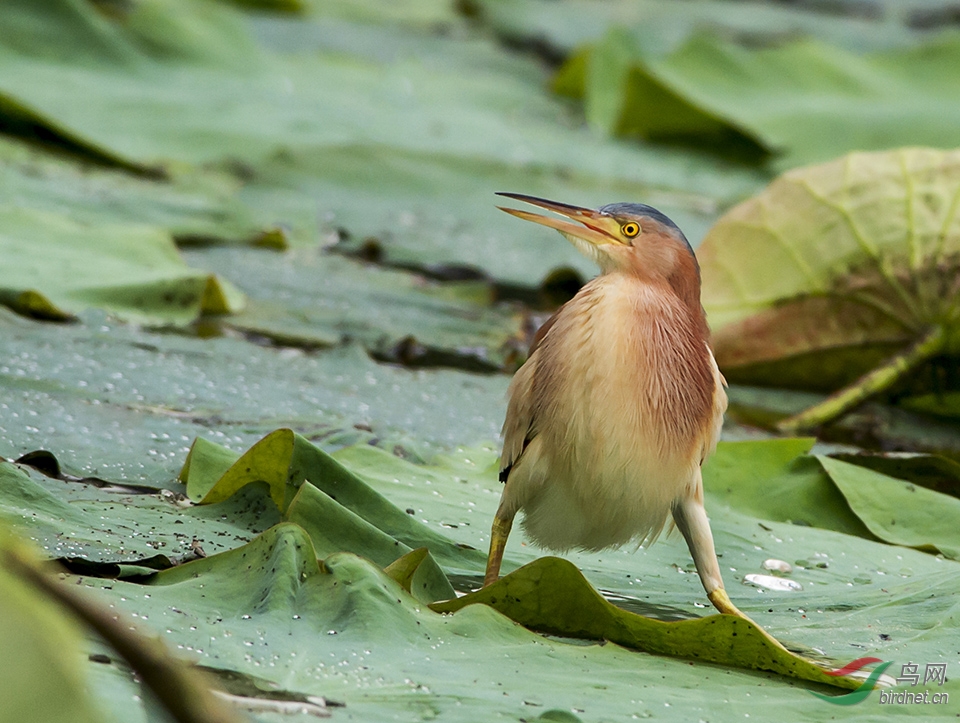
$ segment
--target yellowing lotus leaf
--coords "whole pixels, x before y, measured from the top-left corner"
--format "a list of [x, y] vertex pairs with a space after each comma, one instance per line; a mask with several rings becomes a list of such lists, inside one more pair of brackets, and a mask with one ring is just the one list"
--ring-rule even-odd
[[783, 428], [795, 430], [819, 425], [891, 385], [923, 361], [944, 353], [955, 353], [960, 342], [960, 310], [957, 303], [960, 278], [960, 151], [907, 148], [888, 152], [854, 153], [824, 164], [800, 168], [784, 174], [758, 195], [732, 209], [713, 226], [698, 251], [703, 276], [703, 300], [710, 320], [717, 361], [730, 381], [826, 389], [851, 385], [826, 401], [818, 413], [790, 419]]

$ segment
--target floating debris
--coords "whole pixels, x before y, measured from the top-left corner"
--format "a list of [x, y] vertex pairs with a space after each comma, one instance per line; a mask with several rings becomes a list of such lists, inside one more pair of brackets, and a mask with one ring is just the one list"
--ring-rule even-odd
[[766, 560], [762, 563], [762, 568], [767, 571], [778, 572], [783, 574], [787, 574], [791, 573], [793, 568], [791, 564], [783, 560], [775, 559], [771, 558]]
[[795, 581], [775, 576], [758, 574], [748, 574], [744, 576], [743, 583], [755, 586], [759, 588], [777, 591], [801, 591], [803, 588], [801, 584]]

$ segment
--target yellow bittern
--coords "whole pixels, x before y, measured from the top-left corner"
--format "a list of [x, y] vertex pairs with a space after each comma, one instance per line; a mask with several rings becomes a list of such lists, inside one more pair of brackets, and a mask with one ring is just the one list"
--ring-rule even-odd
[[727, 401], [722, 378], [708, 343], [708, 328], [700, 297], [700, 273], [694, 252], [678, 226], [661, 212], [645, 204], [617, 203], [593, 210], [518, 194], [498, 194], [554, 212], [566, 218], [549, 217], [523, 210], [501, 208], [514, 216], [556, 229], [601, 268], [601, 272], [553, 315], [536, 333], [528, 359], [512, 380], [504, 425], [500, 478], [505, 485], [493, 525], [484, 585], [497, 581], [504, 549], [516, 512], [524, 510], [523, 528], [531, 541], [558, 552], [576, 548], [592, 551], [619, 546], [631, 540], [650, 543], [661, 533], [669, 515], [684, 536], [709, 599], [721, 612], [742, 615], [726, 596], [703, 501], [701, 466], [717, 445]]

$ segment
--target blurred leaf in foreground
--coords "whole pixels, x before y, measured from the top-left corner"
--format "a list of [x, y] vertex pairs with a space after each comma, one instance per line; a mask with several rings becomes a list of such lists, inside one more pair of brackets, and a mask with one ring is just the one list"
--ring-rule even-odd
[[856, 153], [825, 164], [802, 168], [784, 174], [756, 197], [734, 208], [717, 222], [698, 251], [703, 277], [703, 300], [710, 319], [718, 364], [730, 380], [735, 382], [824, 389], [850, 385], [812, 409], [779, 423], [788, 432], [819, 426], [905, 378], [918, 365], [940, 355], [958, 356], [960, 345], [960, 152], [925, 149], [903, 149], [889, 152]]
[[13, 646], [1, 659], [6, 663], [0, 682], [4, 702], [0, 720], [35, 722], [103, 720], [102, 714], [94, 711], [91, 699], [80, 678], [83, 657], [80, 650], [80, 635], [93, 633], [110, 646], [110, 650], [122, 657], [169, 718], [180, 723], [238, 723], [239, 718], [210, 691], [212, 681], [204, 674], [171, 657], [159, 640], [142, 635], [108, 608], [72, 585], [57, 579], [28, 545], [21, 542], [4, 530], [0, 530], [0, 628], [5, 642]]
[[82, 674], [81, 631], [74, 621], [64, 617], [62, 610], [9, 568], [8, 556], [12, 554], [22, 556], [27, 546], [14, 538], [6, 528], [0, 531], [0, 701], [0, 721], [31, 723], [85, 723], [103, 720], [86, 690]]

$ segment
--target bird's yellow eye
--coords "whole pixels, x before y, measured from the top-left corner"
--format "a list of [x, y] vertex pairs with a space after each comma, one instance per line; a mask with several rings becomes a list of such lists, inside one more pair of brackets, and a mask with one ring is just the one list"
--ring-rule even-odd
[[637, 236], [640, 232], [640, 228], [638, 224], [634, 222], [629, 222], [621, 226], [621, 230], [624, 235], [629, 238], [633, 238]]

